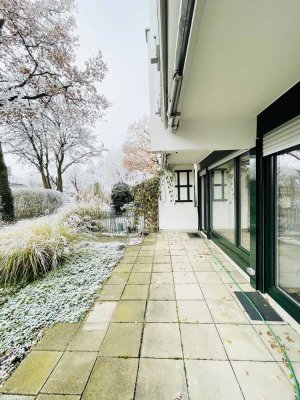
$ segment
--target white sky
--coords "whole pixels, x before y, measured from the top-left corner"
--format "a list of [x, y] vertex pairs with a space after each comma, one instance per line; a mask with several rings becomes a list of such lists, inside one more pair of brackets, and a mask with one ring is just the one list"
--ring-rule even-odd
[[[100, 49], [108, 68], [108, 73], [99, 88], [100, 93], [103, 93], [112, 104], [106, 115], [105, 121], [98, 123], [95, 131], [108, 149], [120, 147], [123, 143], [128, 125], [132, 122], [148, 112], [148, 80], [147, 47], [145, 40], [145, 29], [148, 25], [148, 0], [77, 0], [78, 7], [77, 22], [80, 45], [78, 52], [78, 62], [81, 63]], [[11, 166], [13, 174], [22, 177], [26, 177], [28, 169], [19, 164], [10, 156], [6, 156], [7, 164]]]

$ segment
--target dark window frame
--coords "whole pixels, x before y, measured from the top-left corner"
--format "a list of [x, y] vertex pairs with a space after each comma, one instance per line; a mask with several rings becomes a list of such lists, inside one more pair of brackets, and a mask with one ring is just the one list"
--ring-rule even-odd
[[[175, 188], [177, 188], [177, 200], [176, 198], [175, 202], [181, 202], [179, 203], [186, 202], [193, 202], [193, 200], [191, 200], [191, 189], [193, 186], [194, 185], [190, 184], [190, 172], [192, 172], [192, 170], [176, 170], [173, 172], [175, 172], [177, 180], [177, 183], [175, 184]], [[186, 173], [187, 177], [187, 184], [183, 185], [180, 184], [180, 174], [182, 173]], [[185, 200], [180, 199], [180, 189], [182, 188], [186, 188], [187, 192], [187, 199]]]
[[[217, 201], [224, 202], [229, 200], [226, 198], [225, 197], [225, 187], [228, 185], [225, 183], [225, 179], [224, 175], [225, 169], [221, 168], [214, 168], [212, 172], [212, 184], [213, 188], [212, 193], [212, 201]], [[214, 172], [217, 171], [221, 171], [221, 182], [220, 184], [216, 184], [214, 181]], [[214, 188], [216, 187], [221, 187], [222, 189], [222, 194], [221, 198], [215, 198], [215, 193]]]

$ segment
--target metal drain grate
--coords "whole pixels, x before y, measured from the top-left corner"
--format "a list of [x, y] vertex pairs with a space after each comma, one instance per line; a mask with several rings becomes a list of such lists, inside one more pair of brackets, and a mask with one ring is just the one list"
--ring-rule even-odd
[[[257, 308], [265, 320], [266, 321], [283, 321], [281, 317], [277, 313], [264, 298], [259, 292], [244, 292], [249, 298]], [[247, 299], [242, 292], [235, 292], [235, 294], [244, 308], [248, 314], [251, 320], [261, 320], [261, 319], [258, 313]]]
[[201, 237], [198, 233], [192, 232], [191, 233], [187, 233], [189, 237], [190, 238], [201, 239]]

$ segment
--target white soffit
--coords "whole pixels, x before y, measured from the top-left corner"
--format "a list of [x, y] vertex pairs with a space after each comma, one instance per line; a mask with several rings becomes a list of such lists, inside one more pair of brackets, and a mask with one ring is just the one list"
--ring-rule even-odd
[[299, 49], [300, 27], [299, 19], [300, 11], [300, 0], [253, 0], [249, 1], [233, 0], [224, 1], [206, 1], [203, 16], [196, 21], [192, 31], [197, 40], [194, 47], [188, 54], [186, 71], [189, 73], [184, 77], [180, 110], [182, 112], [181, 119], [190, 120], [205, 119], [210, 120], [227, 116], [249, 116], [253, 118], [296, 83], [300, 78], [300, 53]]

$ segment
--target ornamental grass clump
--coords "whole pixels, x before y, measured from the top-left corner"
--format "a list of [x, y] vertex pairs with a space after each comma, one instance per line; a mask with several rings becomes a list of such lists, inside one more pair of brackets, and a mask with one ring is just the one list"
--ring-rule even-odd
[[0, 281], [5, 286], [22, 283], [34, 280], [59, 266], [64, 259], [66, 259], [69, 253], [69, 246], [70, 242], [76, 239], [77, 234], [65, 226], [60, 223], [58, 217], [45, 217], [29, 222], [27, 221], [21, 222], [12, 227], [3, 228], [0, 232]]

